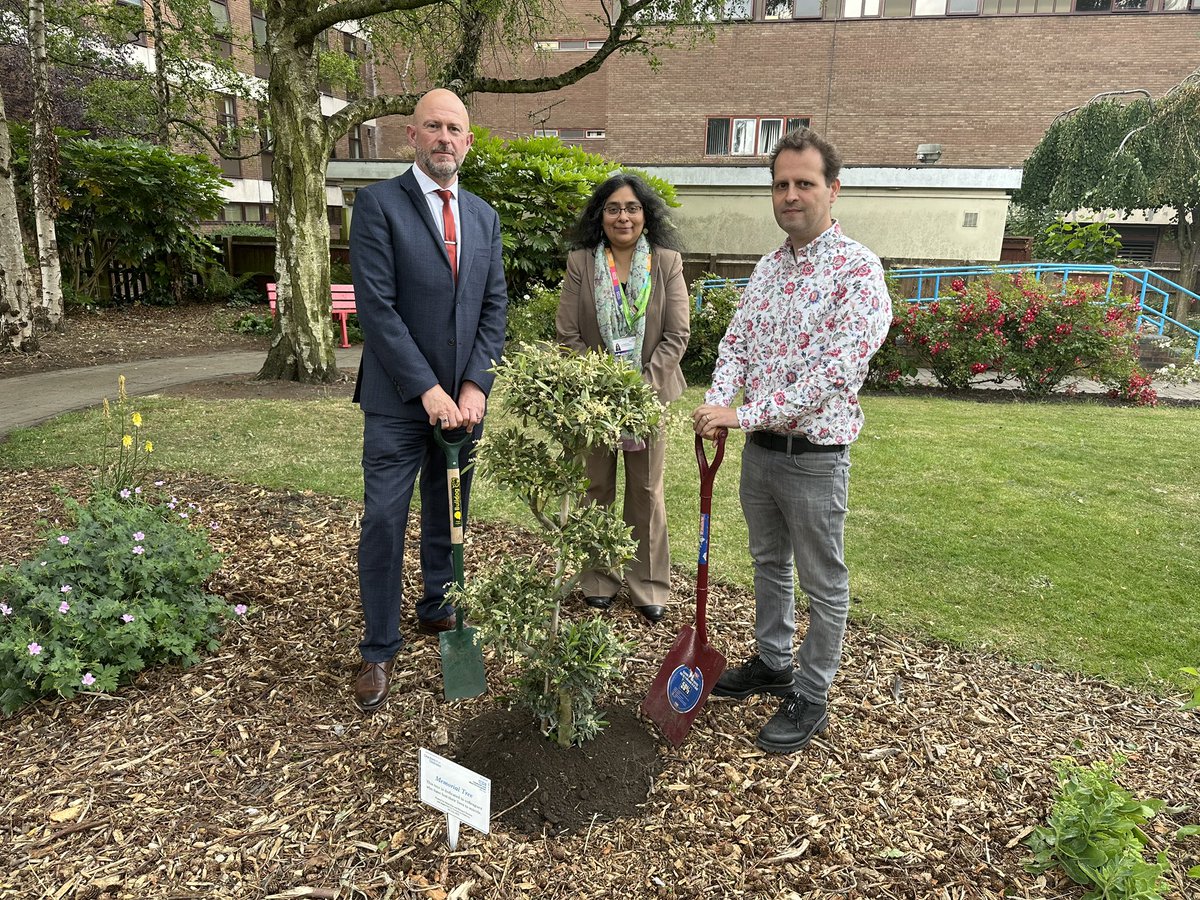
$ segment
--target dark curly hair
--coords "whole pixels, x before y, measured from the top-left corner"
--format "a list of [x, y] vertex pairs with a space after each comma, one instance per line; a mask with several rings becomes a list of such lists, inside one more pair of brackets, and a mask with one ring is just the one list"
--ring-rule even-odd
[[644, 220], [644, 233], [651, 247], [678, 250], [682, 249], [676, 229], [669, 219], [667, 205], [644, 180], [635, 175], [618, 172], [596, 187], [573, 229], [571, 235], [571, 249], [591, 249], [607, 241], [603, 229], [603, 208], [613, 193], [622, 187], [630, 187], [643, 208]]

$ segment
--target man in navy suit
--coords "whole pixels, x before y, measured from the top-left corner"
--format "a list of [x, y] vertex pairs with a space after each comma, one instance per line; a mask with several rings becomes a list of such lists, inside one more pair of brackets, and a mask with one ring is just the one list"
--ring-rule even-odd
[[[434, 438], [435, 426], [472, 431], [463, 459], [479, 437], [493, 376], [489, 370], [501, 355], [505, 331], [507, 299], [498, 215], [486, 202], [459, 187], [456, 175], [473, 141], [466, 109], [456, 94], [437, 88], [420, 98], [406, 132], [417, 162], [406, 174], [359, 190], [352, 220], [350, 251], [358, 317], [365, 338], [355, 398], [364, 412], [364, 505], [358, 563], [365, 631], [360, 646], [362, 661], [354, 681], [354, 700], [365, 713], [378, 708], [387, 697], [393, 657], [401, 646], [400, 623], [405, 529], [415, 481], [420, 474], [422, 598], [415, 603], [419, 630], [430, 635], [454, 627], [454, 608], [445, 602], [445, 587], [453, 580], [445, 457]], [[470, 470], [462, 475], [462, 502], [465, 518], [471, 481]]]

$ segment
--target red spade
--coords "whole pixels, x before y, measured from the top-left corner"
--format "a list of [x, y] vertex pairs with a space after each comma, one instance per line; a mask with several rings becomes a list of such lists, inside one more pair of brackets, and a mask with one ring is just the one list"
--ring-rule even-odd
[[706, 457], [703, 439], [697, 434], [695, 446], [700, 473], [700, 514], [699, 547], [696, 586], [696, 623], [683, 628], [664, 660], [642, 704], [642, 711], [659, 726], [668, 740], [675, 746], [680, 745], [712, 689], [727, 665], [727, 659], [708, 643], [706, 622], [709, 533], [713, 484], [716, 472], [723, 458], [727, 431], [722, 428], [717, 435], [714, 455], [710, 465]]

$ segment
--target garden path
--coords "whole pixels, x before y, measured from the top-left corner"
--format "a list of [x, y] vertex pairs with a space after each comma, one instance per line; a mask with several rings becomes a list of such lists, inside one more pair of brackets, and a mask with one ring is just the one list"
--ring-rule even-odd
[[[0, 380], [0, 437], [14, 429], [38, 424], [63, 413], [97, 405], [107, 398], [114, 399], [118, 377], [125, 375], [127, 392], [132, 395], [145, 395], [176, 385], [234, 375], [254, 373], [261, 367], [265, 355], [260, 349], [203, 355], [142, 360], [43, 372]], [[338, 368], [356, 369], [361, 355], [361, 346], [335, 350]]]

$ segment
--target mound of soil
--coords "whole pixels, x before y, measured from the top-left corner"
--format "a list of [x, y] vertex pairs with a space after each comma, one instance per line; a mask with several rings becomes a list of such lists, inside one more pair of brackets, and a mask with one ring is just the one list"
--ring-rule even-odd
[[606, 716], [609, 724], [597, 738], [579, 747], [564, 749], [542, 735], [525, 709], [490, 709], [461, 725], [456, 762], [492, 779], [493, 818], [511, 829], [528, 835], [574, 832], [595, 822], [638, 815], [662, 766], [656, 739], [631, 709], [616, 706]]

